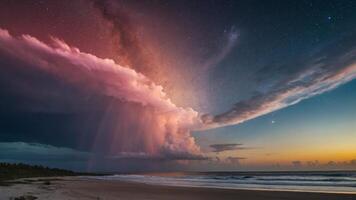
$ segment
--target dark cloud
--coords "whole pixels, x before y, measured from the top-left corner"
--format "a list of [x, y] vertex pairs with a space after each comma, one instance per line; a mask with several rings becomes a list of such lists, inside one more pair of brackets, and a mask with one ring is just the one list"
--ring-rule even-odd
[[245, 160], [248, 158], [244, 157], [231, 156], [225, 157], [221, 157], [215, 156], [217, 157], [210, 157], [208, 160], [210, 164], [215, 165], [220, 165], [228, 167], [232, 167], [238, 165], [240, 165], [241, 160]]
[[0, 161], [8, 160], [19, 161], [55, 161], [64, 162], [81, 161], [85, 161], [89, 159], [91, 154], [88, 152], [79, 151], [71, 148], [63, 147], [56, 147], [51, 145], [45, 144], [35, 143], [13, 142], [0, 142]]
[[317, 160], [313, 161], [307, 161], [306, 163], [308, 167], [315, 167], [319, 166], [319, 161]]
[[337, 170], [335, 169], [342, 170], [347, 170], [354, 169], [354, 168], [356, 165], [356, 159], [352, 159], [352, 160], [339, 161], [335, 161], [331, 160], [326, 162], [322, 162], [317, 160], [309, 161], [301, 162], [303, 161], [292, 161], [291, 164], [295, 167], [302, 167], [306, 169], [317, 170]]
[[295, 167], [301, 167], [302, 166], [302, 162], [298, 160], [296, 161], [292, 161], [292, 165]]
[[211, 144], [210, 146], [213, 150], [213, 152], [217, 152], [217, 153], [225, 151], [238, 150], [243, 149], [247, 149], [247, 147], [243, 147], [243, 144], [235, 143], [230, 143], [228, 144]]
[[176, 161], [201, 161], [208, 160], [209, 158], [197, 155], [184, 154], [180, 155], [175, 155], [175, 154], [163, 156], [162, 155], [156, 156], [150, 155], [144, 152], [138, 153], [122, 152], [115, 155], [110, 155], [93, 152], [80, 151], [72, 148], [64, 147], [59, 147], [51, 145], [38, 143], [16, 142], [0, 142], [0, 162], [37, 164], [55, 167], [61, 167], [81, 171], [94, 171], [98, 170], [107, 171], [115, 170], [126, 171], [141, 171], [139, 170], [148, 171], [158, 169], [173, 169], [177, 170], [185, 167]]
[[210, 158], [200, 155], [196, 155], [184, 153], [185, 154], [174, 154], [168, 155], [164, 151], [162, 155], [151, 155], [144, 152], [133, 153], [131, 152], [121, 152], [121, 153], [114, 155], [110, 156], [106, 156], [107, 159], [118, 160], [138, 160], [157, 161], [198, 161], [207, 160]]

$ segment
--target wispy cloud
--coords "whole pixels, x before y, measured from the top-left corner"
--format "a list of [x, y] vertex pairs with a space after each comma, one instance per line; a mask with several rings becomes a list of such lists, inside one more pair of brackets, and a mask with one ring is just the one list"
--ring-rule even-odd
[[308, 58], [305, 58], [305, 61], [300, 63], [301, 65], [297, 71], [286, 75], [285, 77], [264, 90], [263, 92], [259, 92], [251, 98], [237, 103], [229, 110], [221, 114], [215, 115], [206, 114], [201, 116], [202, 122], [200, 129], [206, 129], [219, 127], [238, 124], [272, 112], [295, 104], [303, 100], [334, 89], [341, 85], [350, 81], [356, 78], [356, 50], [354, 37], [350, 37], [342, 41], [338, 41], [316, 53]]
[[222, 61], [232, 50], [236, 45], [238, 40], [239, 34], [235, 27], [231, 27], [231, 29], [225, 31], [225, 39], [224, 43], [221, 48], [217, 54], [208, 59], [202, 64], [201, 69], [204, 72], [214, 67]]
[[217, 153], [227, 151], [238, 150], [249, 149], [249, 147], [246, 147], [242, 145], [244, 144], [234, 143], [230, 143], [226, 144], [213, 144], [209, 146], [214, 150], [212, 151]]

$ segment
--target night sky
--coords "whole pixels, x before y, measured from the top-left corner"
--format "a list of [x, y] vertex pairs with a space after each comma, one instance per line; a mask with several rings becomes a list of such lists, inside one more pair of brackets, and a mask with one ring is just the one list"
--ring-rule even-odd
[[0, 162], [21, 162], [90, 171], [109, 171], [242, 170], [356, 169], [356, 40], [356, 2], [343, 0], [325, 1], [253, 1], [217, 1], [101, 0], [26, 1], [16, 0], [2, 0], [0, 7]]

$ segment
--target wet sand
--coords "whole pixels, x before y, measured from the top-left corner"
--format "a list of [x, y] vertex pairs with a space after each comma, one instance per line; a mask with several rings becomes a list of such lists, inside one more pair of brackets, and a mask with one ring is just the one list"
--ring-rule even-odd
[[45, 181], [35, 181], [30, 184], [16, 184], [12, 186], [0, 186], [0, 199], [4, 200], [22, 196], [33, 196], [39, 199], [63, 200], [82, 199], [111, 200], [115, 199], [126, 200], [195, 200], [239, 200], [237, 199], [246, 200], [356, 200], [356, 195], [352, 194], [338, 194], [318, 193], [296, 192], [263, 191], [243, 190], [225, 189], [195, 188], [151, 185], [119, 181], [95, 180], [85, 178], [73, 177], [68, 178], [62, 178], [62, 180], [52, 180], [49, 184], [45, 184]]

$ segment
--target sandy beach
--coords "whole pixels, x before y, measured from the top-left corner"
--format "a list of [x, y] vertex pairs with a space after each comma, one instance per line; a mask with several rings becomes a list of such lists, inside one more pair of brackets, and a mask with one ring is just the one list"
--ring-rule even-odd
[[113, 199], [148, 200], [163, 200], [167, 199], [174, 200], [182, 200], [180, 199], [191, 200], [200, 199], [209, 200], [222, 199], [227, 200], [231, 199], [256, 200], [297, 200], [301, 199], [308, 200], [347, 200], [356, 199], [356, 195], [350, 194], [338, 194], [316, 193], [293, 192], [260, 191], [244, 190], [222, 189], [200, 188], [177, 187], [167, 186], [160, 186], [137, 183], [119, 181], [95, 180], [77, 177], [71, 178], [48, 179], [50, 183], [44, 179], [29, 179], [33, 182], [26, 184], [15, 184], [11, 186], [0, 186], [0, 200], [15, 199], [15, 197], [25, 196], [29, 199], [36, 197], [39, 199], [64, 200], [85, 199], [102, 199], [109, 200]]

